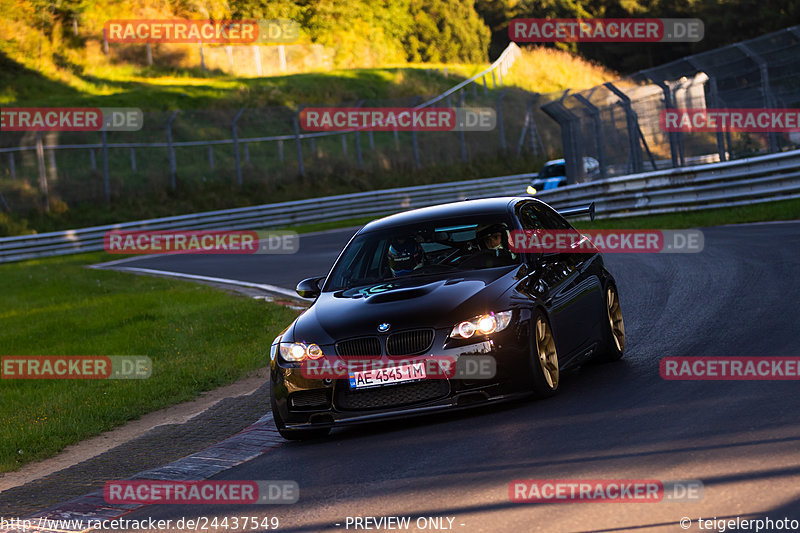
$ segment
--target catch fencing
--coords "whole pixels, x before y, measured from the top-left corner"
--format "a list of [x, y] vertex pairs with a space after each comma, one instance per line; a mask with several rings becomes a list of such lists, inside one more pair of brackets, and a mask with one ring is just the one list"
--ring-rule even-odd
[[[800, 108], [800, 26], [793, 26], [761, 37], [690, 56], [633, 74], [615, 82], [572, 93], [566, 92], [559, 98], [542, 106], [543, 110], [560, 124], [568, 183], [578, 183], [657, 169], [659, 160], [667, 160], [672, 168], [684, 167], [692, 158], [711, 154], [718, 161], [795, 149], [800, 145], [800, 132], [738, 133], [725, 128], [715, 132], [663, 132], [659, 120], [661, 112], [668, 109], [689, 108], [731, 109], [742, 108]], [[587, 172], [584, 158], [591, 158], [599, 162], [599, 170]]]
[[[503, 79], [521, 52], [513, 42], [491, 66], [432, 98], [367, 99], [339, 104], [344, 107], [490, 107], [497, 113], [497, 126], [493, 131], [439, 132], [393, 131], [302, 132], [298, 116], [306, 104], [291, 109], [284, 107], [243, 108], [228, 110], [176, 110], [146, 113], [142, 131], [86, 132], [4, 133], [0, 136], [0, 209], [17, 213], [51, 208], [50, 196], [69, 205], [110, 202], [119, 197], [153, 197], [180, 190], [218, 186], [216, 191], [244, 184], [278, 188], [300, 178], [323, 178], [333, 175], [419, 169], [428, 166], [470, 162], [503, 154], [518, 157], [529, 155], [542, 158], [556, 155], [544, 148], [557, 142], [558, 126], [541, 115], [529, 93], [504, 87]], [[534, 113], [539, 113], [538, 123], [546, 122], [547, 131], [538, 131]], [[425, 76], [421, 71], [408, 75]]]

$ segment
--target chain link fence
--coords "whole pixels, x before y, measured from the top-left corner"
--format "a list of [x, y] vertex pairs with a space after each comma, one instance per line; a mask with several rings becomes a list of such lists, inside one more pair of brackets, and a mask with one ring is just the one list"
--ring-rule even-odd
[[[560, 125], [568, 183], [583, 182], [657, 169], [670, 168], [788, 150], [800, 145], [800, 133], [738, 133], [723, 129], [713, 132], [666, 132], [660, 126], [660, 117], [663, 110], [690, 108], [711, 109], [800, 108], [800, 25], [757, 38], [688, 57], [660, 66], [641, 71], [617, 81], [574, 93], [566, 92], [541, 108]], [[593, 172], [587, 163], [587, 157], [599, 162], [599, 169]]]
[[490, 68], [433, 98], [421, 96], [397, 99], [367, 99], [336, 104], [342, 107], [489, 107], [497, 112], [497, 127], [491, 131], [303, 132], [297, 119], [302, 108], [271, 107], [209, 110], [177, 110], [145, 113], [144, 126], [140, 131], [84, 132], [3, 133], [0, 137], [0, 193], [5, 193], [0, 209], [22, 212], [35, 208], [47, 209], [52, 203], [50, 195], [68, 204], [91, 202], [114, 202], [115, 198], [159, 194], [207, 186], [223, 189], [247, 184], [280, 186], [304, 176], [311, 183], [332, 175], [403, 171], [501, 156], [550, 158], [558, 154], [558, 125], [540, 111], [540, 97], [503, 84], [503, 78], [520, 51], [513, 43]]

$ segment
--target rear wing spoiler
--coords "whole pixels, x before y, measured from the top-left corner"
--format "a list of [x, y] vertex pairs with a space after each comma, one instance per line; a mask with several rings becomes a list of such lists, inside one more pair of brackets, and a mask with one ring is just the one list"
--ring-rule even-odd
[[589, 216], [590, 220], [594, 221], [595, 215], [595, 204], [596, 203], [592, 202], [586, 205], [567, 208], [561, 209], [557, 212], [564, 217], [568, 217]]

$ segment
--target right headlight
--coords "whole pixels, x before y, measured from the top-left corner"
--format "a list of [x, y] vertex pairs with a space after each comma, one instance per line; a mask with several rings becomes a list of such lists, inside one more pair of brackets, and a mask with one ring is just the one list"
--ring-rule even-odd
[[449, 338], [454, 339], [468, 339], [476, 334], [485, 335], [489, 335], [503, 330], [510, 324], [512, 316], [512, 310], [495, 313], [492, 312], [474, 317], [472, 319], [464, 321], [454, 326]]
[[317, 344], [311, 343], [310, 344], [293, 342], [280, 342], [280, 354], [283, 359], [290, 362], [300, 362], [306, 359], [319, 359], [324, 355], [321, 349]]

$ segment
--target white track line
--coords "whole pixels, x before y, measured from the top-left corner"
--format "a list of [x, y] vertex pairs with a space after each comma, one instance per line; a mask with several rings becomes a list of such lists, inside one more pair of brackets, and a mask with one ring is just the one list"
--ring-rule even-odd
[[[293, 291], [288, 289], [268, 284], [262, 284], [230, 279], [190, 274], [152, 269], [132, 267], [121, 267], [113, 270], [136, 272], [145, 274], [165, 276], [196, 281], [201, 281], [218, 283], [244, 287], [254, 288], [282, 295], [297, 300], [308, 302], [313, 300], [302, 298]], [[94, 265], [93, 268], [99, 268], [105, 265]]]

